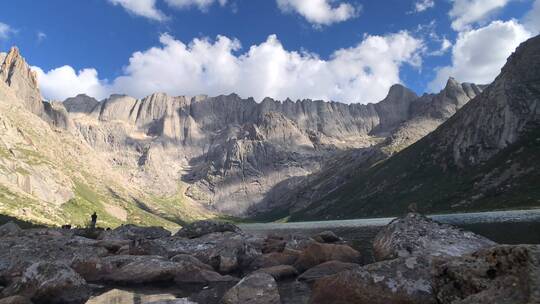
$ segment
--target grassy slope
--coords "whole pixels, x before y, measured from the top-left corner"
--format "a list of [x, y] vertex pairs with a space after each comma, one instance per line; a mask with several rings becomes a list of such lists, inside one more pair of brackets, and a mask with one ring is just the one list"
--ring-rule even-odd
[[445, 170], [438, 164], [430, 160], [429, 136], [385, 161], [375, 166], [366, 172], [356, 175], [349, 183], [313, 204], [309, 208], [293, 214], [289, 220], [309, 220], [331, 218], [353, 218], [394, 215], [399, 215], [406, 211], [409, 204], [414, 202], [422, 212], [443, 212], [474, 211], [536, 207], [540, 207], [540, 142], [540, 126], [536, 125], [530, 127], [520, 141], [502, 151], [485, 163], [475, 167], [464, 170], [452, 167]]

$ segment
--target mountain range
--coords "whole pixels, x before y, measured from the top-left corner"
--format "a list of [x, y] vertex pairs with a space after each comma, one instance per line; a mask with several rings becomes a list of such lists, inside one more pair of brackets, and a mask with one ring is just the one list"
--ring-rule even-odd
[[126, 222], [172, 226], [202, 218], [254, 218], [260, 220], [345, 218], [388, 215], [404, 212], [407, 205], [414, 202], [424, 212], [477, 210], [538, 206], [540, 194], [534, 185], [539, 182], [538, 170], [540, 71], [540, 37], [535, 37], [523, 44], [509, 59], [498, 78], [489, 86], [461, 83], [451, 78], [442, 92], [420, 96], [399, 84], [392, 86], [386, 98], [375, 104], [347, 104], [317, 100], [279, 101], [267, 98], [258, 103], [253, 98], [243, 99], [236, 94], [217, 96], [169, 96], [163, 93], [156, 93], [141, 99], [123, 95], [114, 95], [99, 101], [83, 94], [63, 101], [42, 101], [35, 76], [16, 47], [0, 56], [0, 214], [39, 223], [57, 225], [64, 223], [84, 225], [89, 214], [97, 210], [102, 224], [114, 226]]

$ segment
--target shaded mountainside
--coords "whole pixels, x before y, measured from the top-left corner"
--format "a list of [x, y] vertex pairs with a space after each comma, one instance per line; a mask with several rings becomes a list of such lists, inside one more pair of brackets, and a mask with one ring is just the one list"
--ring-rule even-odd
[[536, 207], [540, 206], [540, 111], [540, 35], [522, 44], [510, 58], [495, 81], [436, 130], [396, 155], [363, 171], [357, 172], [343, 185], [319, 199], [311, 201], [293, 211], [291, 220], [351, 218], [399, 214], [404, 212], [409, 204], [415, 203], [421, 212], [444, 212]]

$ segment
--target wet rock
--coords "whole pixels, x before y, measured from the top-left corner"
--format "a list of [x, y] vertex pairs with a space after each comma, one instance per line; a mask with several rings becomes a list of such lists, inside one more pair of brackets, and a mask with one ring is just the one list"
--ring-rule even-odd
[[29, 298], [35, 303], [85, 303], [91, 294], [90, 288], [83, 278], [67, 265], [60, 263], [39, 262], [32, 265], [26, 269], [21, 277], [15, 281], [4, 290], [3, 294], [7, 296], [12, 295], [20, 295]]
[[254, 273], [241, 280], [241, 281], [227, 292], [222, 299], [222, 304], [281, 304], [280, 296], [277, 285], [273, 277], [265, 273]]
[[298, 280], [303, 281], [312, 282], [323, 277], [333, 275], [345, 271], [357, 269], [361, 268], [360, 264], [352, 263], [348, 263], [337, 261], [330, 261], [318, 265], [314, 267], [309, 269], [303, 273], [298, 277]]
[[298, 274], [297, 269], [289, 265], [277, 265], [279, 266], [275, 266], [264, 268], [262, 268], [256, 271], [256, 273], [265, 273], [270, 275], [277, 281], [297, 276]]
[[193, 223], [186, 225], [175, 234], [175, 237], [192, 238], [197, 238], [211, 233], [220, 232], [233, 232], [240, 233], [241, 229], [235, 225], [230, 223], [214, 221], [206, 220], [201, 221], [197, 221]]
[[130, 240], [151, 239], [155, 239], [167, 237], [171, 236], [171, 232], [167, 230], [162, 227], [142, 227], [130, 224], [126, 224], [128, 225], [123, 225], [111, 231], [104, 231], [102, 238], [105, 240]]
[[368, 265], [356, 270], [341, 272], [335, 275], [324, 277], [315, 282], [312, 293], [311, 304], [324, 304], [328, 303], [339, 304], [346, 304], [350, 303], [361, 304], [433, 304], [437, 303], [431, 287], [430, 265], [428, 261], [419, 257], [409, 257], [375, 263]]
[[359, 262], [361, 256], [359, 252], [346, 245], [312, 243], [302, 251], [294, 265], [298, 270], [302, 272], [308, 269], [325, 262], [334, 260], [338, 261], [355, 263], [353, 262]]
[[10, 221], [10, 222], [0, 226], [0, 237], [11, 236], [15, 236], [19, 235], [22, 231], [22, 230], [18, 225], [13, 222]]
[[435, 288], [438, 300], [442, 303], [474, 304], [487, 303], [507, 304], [514, 303], [540, 303], [540, 245], [504, 245], [480, 250], [472, 254], [439, 263], [435, 265]]
[[198, 259], [190, 255], [184, 254], [178, 254], [170, 259], [171, 261], [180, 263], [185, 262], [192, 264], [202, 269], [213, 270], [213, 268], [209, 265], [205, 264]]
[[445, 256], [453, 257], [471, 253], [483, 248], [494, 246], [496, 243], [488, 239], [468, 231], [463, 230], [450, 225], [439, 223], [417, 213], [410, 213], [405, 216], [406, 217], [395, 219], [378, 233], [374, 240], [373, 247], [375, 257], [377, 261], [415, 255]]
[[27, 298], [22, 296], [18, 296], [11, 296], [6, 298], [0, 299], [0, 304], [32, 304], [32, 302]]
[[333, 243], [341, 241], [341, 237], [340, 239], [334, 232], [330, 231], [324, 231], [319, 233], [313, 237], [314, 240], [320, 243]]

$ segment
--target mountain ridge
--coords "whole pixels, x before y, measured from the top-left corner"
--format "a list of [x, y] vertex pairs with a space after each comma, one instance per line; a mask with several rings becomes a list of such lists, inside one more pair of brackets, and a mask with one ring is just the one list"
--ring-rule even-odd
[[540, 179], [538, 164], [540, 152], [540, 73], [540, 35], [521, 44], [509, 58], [500, 75], [479, 95], [465, 105], [437, 129], [391, 158], [351, 177], [349, 181], [333, 192], [293, 211], [292, 220], [359, 217], [400, 214], [406, 211], [408, 204], [415, 203], [422, 212], [438, 212], [473, 211], [495, 209], [537, 207], [540, 203], [540, 194], [535, 187]]
[[[473, 84], [459, 84], [453, 80], [452, 85], [458, 93], [452, 95], [443, 90], [440, 94], [426, 94], [420, 97], [402, 85], [392, 85], [386, 98], [379, 103], [363, 104], [347, 104], [306, 99], [277, 101], [267, 97], [258, 104], [253, 98], [242, 99], [236, 94], [215, 96], [170, 96], [159, 92], [139, 99], [124, 95], [115, 94], [100, 101], [82, 94], [62, 101], [43, 102], [41, 110], [34, 113], [50, 125], [53, 131], [81, 144], [102, 168], [101, 173], [114, 178], [124, 190], [121, 200], [101, 185], [90, 183], [99, 189], [100, 195], [92, 195], [94, 201], [89, 204], [108, 205], [107, 199], [118, 203], [104, 213], [148, 212], [154, 216], [181, 222], [190, 218], [189, 213], [193, 212], [195, 217], [244, 216], [277, 206], [284, 207], [275, 200], [306, 179], [332, 163], [341, 165], [340, 158], [349, 159], [361, 151], [367, 151], [368, 162], [362, 157], [352, 160], [352, 164], [362, 166], [388, 157], [431, 131], [482, 89]], [[64, 191], [76, 199], [78, 192], [88, 192], [93, 186], [85, 182], [74, 182], [70, 172]], [[37, 82], [21, 81], [22, 85], [14, 89], [38, 93]], [[18, 65], [19, 74], [26, 75], [30, 69], [27, 65]], [[56, 208], [64, 209], [69, 200], [65, 201]], [[88, 175], [93, 175], [92, 168], [88, 168]]]

